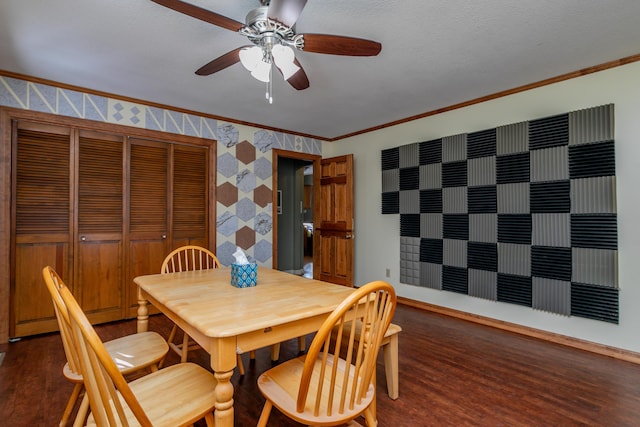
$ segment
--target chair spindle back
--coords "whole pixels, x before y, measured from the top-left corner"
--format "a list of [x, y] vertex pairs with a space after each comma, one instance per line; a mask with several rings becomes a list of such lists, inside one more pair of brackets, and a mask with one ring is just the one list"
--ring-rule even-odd
[[198, 270], [216, 268], [220, 268], [220, 264], [217, 258], [212, 252], [205, 248], [193, 245], [187, 245], [176, 249], [169, 254], [165, 258], [161, 267], [161, 273], [167, 273]]

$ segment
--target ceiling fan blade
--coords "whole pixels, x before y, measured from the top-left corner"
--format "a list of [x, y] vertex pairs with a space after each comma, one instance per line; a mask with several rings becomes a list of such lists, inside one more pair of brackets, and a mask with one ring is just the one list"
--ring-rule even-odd
[[[294, 88], [298, 90], [303, 90], [309, 88], [309, 81], [307, 76], [302, 66], [296, 58], [294, 62], [300, 69], [286, 81]], [[275, 67], [282, 73], [279, 67]]]
[[178, 0], [151, 0], [156, 3], [179, 12], [201, 20], [232, 31], [237, 31], [246, 25], [242, 23], [218, 14], [209, 10]]
[[267, 16], [271, 19], [279, 22], [291, 28], [296, 22], [306, 4], [307, 0], [270, 0]]
[[303, 34], [304, 44], [303, 51], [308, 52], [320, 53], [336, 55], [359, 56], [376, 56], [381, 50], [381, 44], [374, 41], [350, 37], [321, 34]]
[[198, 75], [204, 76], [212, 74], [222, 70], [230, 66], [235, 64], [240, 61], [239, 53], [241, 49], [251, 46], [242, 46], [227, 53], [211, 61], [198, 69], [195, 73]]

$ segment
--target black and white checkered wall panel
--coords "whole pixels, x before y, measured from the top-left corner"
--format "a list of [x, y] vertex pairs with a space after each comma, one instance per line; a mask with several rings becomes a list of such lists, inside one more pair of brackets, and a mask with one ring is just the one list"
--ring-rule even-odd
[[402, 283], [467, 294], [471, 296], [521, 305], [564, 315], [580, 316], [614, 323], [618, 321], [617, 246], [617, 221], [615, 185], [614, 106], [610, 104], [569, 113], [406, 145], [382, 151], [382, 214], [400, 214], [401, 254], [400, 279]]

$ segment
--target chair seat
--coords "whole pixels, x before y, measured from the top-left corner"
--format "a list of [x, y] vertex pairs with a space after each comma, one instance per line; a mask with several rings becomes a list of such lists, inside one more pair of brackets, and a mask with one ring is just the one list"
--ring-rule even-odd
[[[154, 427], [174, 427], [190, 425], [211, 411], [215, 403], [215, 394], [214, 390], [217, 382], [212, 374], [203, 368], [193, 363], [179, 363], [162, 369], [129, 383], [131, 389]], [[119, 397], [125, 408], [126, 419], [131, 427], [140, 425], [120, 394]], [[96, 425], [94, 418], [91, 414], [87, 421], [88, 426]]]
[[[169, 346], [163, 337], [155, 332], [148, 331], [148, 332], [133, 334], [118, 338], [104, 343], [105, 347], [115, 362], [121, 372], [126, 375], [157, 364], [163, 359], [169, 350]], [[63, 373], [66, 378], [73, 382], [82, 382], [82, 376], [78, 373], [73, 372], [66, 363], [63, 368]]]
[[384, 336], [383, 345], [385, 341], [385, 340], [390, 337], [402, 331], [402, 327], [396, 324], [392, 323], [391, 323], [388, 328]]
[[[306, 354], [297, 358], [287, 361], [270, 369], [259, 377], [258, 382], [259, 388], [263, 394], [268, 395], [274, 406], [291, 418], [303, 424], [322, 425], [332, 425], [331, 423], [351, 417], [356, 417], [368, 407], [374, 398], [374, 388], [372, 384], [364, 397], [357, 405], [342, 414], [333, 413], [336, 416], [315, 415], [313, 406], [318, 390], [313, 388], [309, 389], [306, 406], [303, 412], [297, 412], [296, 407], [297, 393], [305, 361]], [[338, 401], [342, 393], [341, 384], [335, 383], [333, 397], [335, 409], [339, 407]], [[321, 369], [321, 359], [317, 358], [311, 384], [317, 384]], [[331, 387], [330, 380], [330, 372], [325, 372], [324, 390], [325, 394]], [[342, 359], [338, 359], [338, 370], [344, 372], [348, 364]], [[352, 366], [351, 373], [354, 370]]]

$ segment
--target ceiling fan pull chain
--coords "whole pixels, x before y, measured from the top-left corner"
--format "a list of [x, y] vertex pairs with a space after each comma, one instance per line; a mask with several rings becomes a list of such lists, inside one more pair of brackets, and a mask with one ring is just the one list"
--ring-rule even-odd
[[273, 104], [272, 89], [272, 71], [273, 67], [272, 65], [269, 71], [269, 79], [267, 83], [265, 84], [267, 85], [266, 98], [269, 102], [269, 104]]

